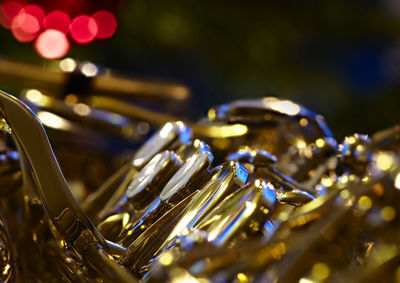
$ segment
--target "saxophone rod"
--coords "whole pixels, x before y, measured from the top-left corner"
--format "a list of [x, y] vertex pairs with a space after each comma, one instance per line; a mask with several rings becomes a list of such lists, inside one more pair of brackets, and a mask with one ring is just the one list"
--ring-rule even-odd
[[88, 99], [89, 104], [93, 107], [117, 113], [129, 118], [137, 119], [138, 118], [152, 123], [156, 125], [160, 126], [170, 121], [181, 120], [194, 130], [196, 135], [207, 138], [228, 138], [241, 136], [247, 133], [248, 129], [246, 125], [240, 124], [214, 125], [210, 125], [195, 123], [187, 120], [183, 120], [175, 116], [150, 110], [142, 107], [131, 104], [129, 104], [115, 98], [100, 96], [90, 96]]
[[[135, 79], [127, 78], [113, 74], [110, 72], [105, 72], [105, 74], [88, 78], [91, 92], [108, 94], [113, 96], [152, 99], [171, 100], [184, 101], [188, 100], [190, 96], [190, 92], [188, 88], [182, 84], [159, 81], [152, 81], [141, 79]], [[11, 82], [19, 84], [22, 82], [31, 87], [33, 84], [51, 86], [59, 89], [66, 85], [71, 74], [66, 72], [46, 70], [46, 69], [36, 65], [18, 62], [2, 58], [0, 61], [0, 79], [8, 83]]]

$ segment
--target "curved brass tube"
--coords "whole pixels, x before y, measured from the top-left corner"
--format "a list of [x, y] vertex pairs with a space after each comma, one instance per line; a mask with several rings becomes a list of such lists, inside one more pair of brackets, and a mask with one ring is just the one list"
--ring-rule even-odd
[[[16, 98], [4, 92], [0, 91], [0, 103], [1, 113], [7, 123], [11, 129], [11, 135], [21, 150], [21, 155], [25, 156], [31, 165], [34, 177], [37, 184], [37, 193], [44, 205], [46, 212], [54, 225], [65, 238], [68, 244], [81, 253], [87, 244], [96, 242], [106, 249], [108, 247], [104, 239], [89, 219], [84, 213], [72, 194], [60, 169], [42, 125], [38, 119], [28, 107]], [[22, 170], [27, 170], [27, 168], [22, 168]]]

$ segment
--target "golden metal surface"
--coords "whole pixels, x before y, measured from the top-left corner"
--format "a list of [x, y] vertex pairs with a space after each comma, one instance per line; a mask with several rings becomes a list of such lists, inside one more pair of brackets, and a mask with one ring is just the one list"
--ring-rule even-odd
[[[183, 85], [166, 82], [158, 82], [136, 79], [126, 78], [107, 72], [106, 74], [94, 77], [90, 77], [91, 81], [91, 86], [92, 92], [110, 94], [121, 97], [136, 97], [150, 99], [155, 99], [184, 101], [188, 99], [190, 95], [189, 89]], [[0, 72], [2, 80], [7, 80], [7, 82], [14, 81], [20, 86], [23, 81], [28, 87], [37, 86], [44, 86], [58, 89], [66, 83], [69, 73], [67, 72], [62, 72], [62, 69], [58, 70], [47, 69], [34, 65], [8, 60], [4, 58], [0, 60]]]
[[[399, 221], [400, 181], [399, 126], [371, 136], [356, 134], [347, 137], [338, 146], [322, 117], [291, 101], [271, 98], [235, 102], [212, 108], [200, 123], [174, 121], [176, 117], [157, 113], [124, 103], [117, 99], [101, 96], [89, 97], [87, 105], [72, 99], [61, 102], [36, 92], [26, 93], [27, 100], [43, 99], [38, 113], [46, 113], [43, 121], [52, 121], [54, 127], [71, 133], [92, 119], [105, 122], [109, 114], [116, 113], [128, 121], [143, 120], [162, 127], [134, 153], [126, 156], [125, 163], [92, 193], [77, 201], [62, 173], [40, 121], [24, 103], [0, 91], [1, 132], [13, 138], [17, 152], [10, 150], [2, 142], [0, 156], [0, 183], [3, 188], [0, 199], [0, 279], [6, 282], [225, 282], [397, 282], [400, 278], [400, 262]], [[96, 110], [106, 111], [100, 119], [92, 115]], [[101, 131], [100, 123], [93, 127]]]

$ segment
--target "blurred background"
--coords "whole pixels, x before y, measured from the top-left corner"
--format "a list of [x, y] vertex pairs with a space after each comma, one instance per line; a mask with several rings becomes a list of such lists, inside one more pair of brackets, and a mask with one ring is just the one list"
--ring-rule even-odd
[[[23, 7], [34, 5], [42, 10], [43, 15], [31, 9], [38, 18], [45, 17], [54, 10], [65, 12], [72, 24], [61, 53], [52, 57], [71, 57], [81, 61], [90, 61], [136, 78], [159, 79], [181, 83], [190, 89], [192, 96], [188, 113], [191, 119], [197, 119], [204, 115], [210, 106], [242, 98], [273, 96], [291, 99], [325, 116], [335, 136], [340, 140], [346, 135], [356, 132], [371, 134], [378, 130], [399, 123], [400, 87], [400, 1], [394, 0], [376, 1], [367, 0], [307, 1], [286, 1], [284, 5], [268, 1], [194, 1], [133, 0], [129, 1], [62, 0], [54, 1], [2, 1], [0, 20], [4, 28], [0, 28], [0, 57], [45, 66], [51, 62], [38, 42], [39, 30], [34, 30], [35, 36], [27, 38], [17, 32], [19, 27], [13, 28], [10, 17]], [[78, 32], [73, 33], [74, 19], [80, 15], [91, 15], [94, 19], [97, 11], [106, 11], [112, 14], [103, 36], [86, 37]], [[11, 93], [16, 93], [14, 85], [2, 81], [0, 88]], [[59, 14], [54, 23], [49, 20], [38, 27], [44, 30], [47, 25], [62, 25]]]

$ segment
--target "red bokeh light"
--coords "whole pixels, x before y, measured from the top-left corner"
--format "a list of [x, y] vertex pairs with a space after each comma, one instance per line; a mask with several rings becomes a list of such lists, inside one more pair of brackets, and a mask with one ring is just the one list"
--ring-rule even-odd
[[70, 25], [71, 23], [70, 18], [68, 14], [64, 12], [59, 10], [55, 10], [47, 14], [45, 18], [44, 23], [43, 25], [45, 29], [51, 29], [58, 30], [66, 34], [69, 32]]
[[24, 13], [35, 17], [37, 20], [41, 29], [43, 26], [43, 22], [45, 18], [45, 14], [42, 8], [36, 5], [31, 4], [33, 5], [28, 5], [24, 7], [23, 8]]
[[24, 13], [22, 9], [21, 11], [13, 20], [11, 25], [11, 29], [14, 36], [18, 41], [23, 42], [28, 42], [33, 41], [36, 37], [40, 29], [40, 26], [38, 21], [37, 18], [29, 14]]
[[93, 18], [96, 22], [97, 23], [98, 31], [96, 37], [96, 38], [100, 39], [103, 39], [111, 37], [114, 33], [117, 27], [117, 21], [114, 15], [110, 12], [105, 10], [101, 10], [93, 14]]
[[23, 7], [19, 2], [13, 1], [6, 1], [0, 4], [0, 21], [2, 25], [6, 28], [11, 28], [11, 24], [13, 20], [18, 14]]
[[[92, 16], [84, 15], [80, 15], [71, 20], [70, 14], [71, 10], [64, 5], [62, 10], [54, 10], [46, 15], [44, 10], [49, 5], [42, 5], [43, 7], [33, 4], [29, 4], [30, 0], [20, 0], [16, 1], [10, 0], [0, 0], [0, 24], [9, 29], [17, 40], [21, 42], [28, 42], [36, 40], [35, 47], [38, 53], [45, 58], [51, 59], [63, 57], [68, 51], [70, 47], [70, 42], [67, 36], [68, 32], [74, 41], [80, 44], [86, 44], [98, 39], [105, 39], [110, 37], [115, 33], [117, 26], [117, 21], [114, 14], [107, 10], [102, 10], [95, 12]], [[85, 0], [62, 0], [70, 6], [74, 6], [78, 7], [87, 1]], [[54, 5], [52, 9], [57, 8]]]
[[11, 25], [11, 29], [14, 36], [18, 41], [23, 42], [29, 42], [34, 40], [42, 27], [42, 23], [44, 18], [44, 12], [39, 6], [35, 5], [27, 5], [21, 9], [17, 15], [13, 19]]
[[73, 20], [70, 27], [70, 32], [71, 36], [77, 43], [84, 44], [88, 43], [94, 40], [97, 34], [98, 30], [97, 24], [95, 20], [93, 18], [86, 15], [80, 15], [73, 19]]
[[58, 30], [48, 29], [50, 30], [46, 30], [39, 35], [35, 43], [35, 48], [39, 54], [43, 57], [47, 59], [55, 59], [60, 58], [66, 55], [69, 49], [70, 45], [69, 41], [64, 33]]

